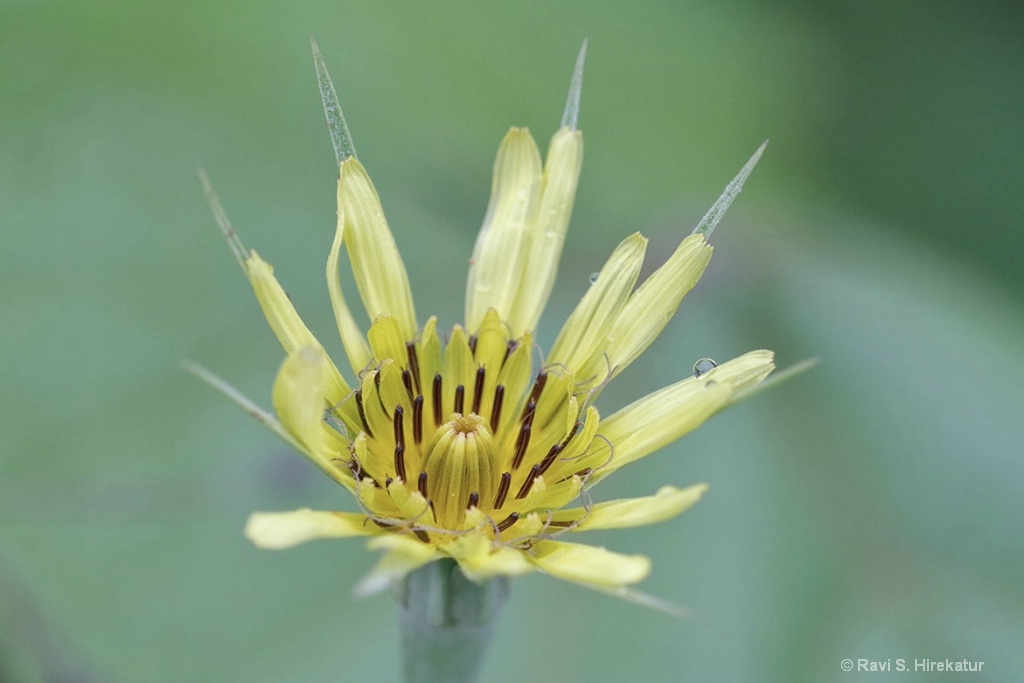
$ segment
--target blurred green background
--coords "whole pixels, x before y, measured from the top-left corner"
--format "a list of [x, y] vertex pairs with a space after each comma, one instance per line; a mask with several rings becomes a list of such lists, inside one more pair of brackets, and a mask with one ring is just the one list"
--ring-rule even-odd
[[1023, 139], [1024, 16], [1018, 3], [842, 2], [659, 2], [379, 3], [4, 2], [0, 13], [0, 681], [366, 681], [398, 678], [396, 610], [388, 596], [355, 601], [349, 589], [376, 559], [358, 540], [314, 543], [285, 553], [255, 551], [240, 532], [250, 510], [351, 507], [348, 496], [218, 395], [179, 368], [181, 359], [201, 361], [266, 406], [281, 352], [211, 218], [195, 172], [204, 166], [243, 239], [271, 262], [311, 327], [339, 353], [322, 274], [333, 229], [335, 169], [313, 75], [307, 38], [315, 33], [334, 76], [361, 157], [373, 176], [410, 272], [420, 313], [437, 312], [448, 327], [461, 318], [465, 265], [486, 205], [494, 150], [509, 125], [528, 125], [543, 147], [558, 123], [576, 51], [584, 36], [590, 40], [581, 119], [587, 147], [580, 192], [559, 280], [540, 333], [546, 345], [617, 241], [635, 229], [651, 237], [651, 269], [689, 230], [764, 137], [772, 140], [760, 166], [716, 234], [711, 268], [657, 343], [603, 396], [606, 411], [689, 373], [697, 357], [729, 358], [752, 348], [773, 348], [782, 366], [817, 355], [815, 370], [724, 415], [595, 490], [597, 499], [651, 493], [664, 483], [710, 482], [706, 498], [685, 516], [651, 528], [597, 534], [585, 540], [652, 556], [655, 570], [642, 589], [694, 609], [694, 619], [678, 620], [537, 575], [517, 580], [487, 661], [486, 681], [811, 681], [884, 679], [839, 671], [841, 658], [985, 660], [979, 680], [1019, 681], [1024, 669], [1024, 502], [1024, 276]]

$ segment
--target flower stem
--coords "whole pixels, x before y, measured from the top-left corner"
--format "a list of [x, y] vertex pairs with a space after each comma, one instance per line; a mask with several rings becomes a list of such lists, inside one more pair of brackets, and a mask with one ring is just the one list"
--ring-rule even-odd
[[401, 642], [406, 683], [470, 683], [476, 680], [495, 619], [509, 594], [509, 579], [502, 576], [478, 585], [466, 578], [454, 560], [446, 558], [426, 565], [408, 575], [397, 588], [396, 595], [400, 608]]

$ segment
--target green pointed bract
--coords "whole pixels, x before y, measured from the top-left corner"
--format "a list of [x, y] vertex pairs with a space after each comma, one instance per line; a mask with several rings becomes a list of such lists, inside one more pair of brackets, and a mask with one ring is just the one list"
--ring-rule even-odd
[[585, 60], [588, 41], [584, 39], [578, 54], [560, 127], [576, 130], [578, 126], [578, 120]]
[[357, 156], [354, 145], [345, 120], [342, 111], [334, 85], [320, 51], [315, 37], [311, 37], [311, 45], [320, 93], [330, 135], [337, 161], [339, 165], [346, 159]]
[[741, 192], [744, 183], [758, 162], [769, 141], [765, 140], [736, 176], [727, 186], [718, 199], [707, 212], [693, 231], [693, 234], [703, 234], [705, 238], [709, 237], [736, 197]]

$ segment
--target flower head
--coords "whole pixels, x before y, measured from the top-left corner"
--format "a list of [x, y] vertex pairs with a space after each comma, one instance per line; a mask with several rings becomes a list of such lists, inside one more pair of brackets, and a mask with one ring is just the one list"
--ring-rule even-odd
[[[667, 519], [698, 501], [706, 486], [663, 487], [650, 497], [594, 503], [588, 491], [600, 479], [676, 439], [759, 384], [774, 369], [771, 351], [754, 351], [718, 366], [708, 361], [682, 379], [604, 418], [595, 404], [601, 390], [655, 339], [707, 266], [712, 250], [706, 240], [761, 154], [760, 148], [699, 225], [646, 281], [636, 288], [647, 240], [637, 232], [619, 243], [545, 356], [533, 342], [533, 330], [550, 293], [572, 209], [582, 158], [582, 133], [576, 128], [584, 51], [580, 52], [562, 125], [552, 138], [544, 163], [528, 130], [511, 128], [498, 149], [490, 203], [470, 261], [464, 323], [442, 335], [433, 316], [419, 326], [409, 280], [371, 180], [355, 153], [329, 77], [314, 43], [314, 55], [339, 167], [337, 229], [327, 263], [328, 290], [354, 381], [349, 382], [302, 321], [266, 262], [242, 246], [211, 193], [215, 212], [286, 355], [272, 390], [276, 418], [245, 405], [317, 466], [354, 495], [359, 512], [300, 511], [252, 514], [245, 532], [261, 548], [286, 548], [315, 538], [365, 536], [387, 553], [359, 588], [371, 592], [432, 560], [451, 556], [471, 580], [539, 571], [606, 591], [632, 595], [626, 587], [647, 576], [649, 560], [565, 540], [581, 530], [638, 526]], [[366, 333], [348, 306], [337, 276], [342, 247], [347, 253], [369, 325]]]

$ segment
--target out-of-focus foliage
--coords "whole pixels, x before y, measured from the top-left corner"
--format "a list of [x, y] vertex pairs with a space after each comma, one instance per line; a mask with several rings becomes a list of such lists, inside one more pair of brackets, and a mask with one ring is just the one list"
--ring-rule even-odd
[[664, 525], [598, 538], [618, 550], [651, 554], [656, 569], [644, 589], [693, 608], [697, 617], [683, 622], [535, 576], [517, 581], [488, 665], [488, 681], [833, 680], [843, 657], [984, 659], [986, 680], [1018, 680], [1024, 664], [1022, 452], [1024, 399], [1022, 136], [1024, 45], [1019, 4], [893, 2], [549, 3], [7, 2], [0, 10], [0, 681], [385, 680], [397, 677], [395, 614], [388, 597], [354, 601], [348, 590], [375, 559], [356, 542], [320, 542], [285, 553], [255, 551], [240, 533], [250, 510], [349, 506], [346, 495], [177, 365], [185, 357], [205, 363], [265, 405], [281, 353], [213, 223], [195, 175], [204, 166], [246, 242], [271, 261], [304, 316], [337, 351], [322, 272], [333, 231], [335, 173], [307, 44], [314, 32], [330, 65], [361, 157], [375, 179], [416, 291], [418, 310], [439, 312], [444, 326], [459, 321], [465, 264], [486, 204], [492, 155], [507, 125], [527, 125], [544, 140], [556, 129], [576, 50], [585, 36], [590, 45], [581, 119], [588, 149], [561, 276], [539, 336], [546, 344], [617, 241], [638, 228], [651, 237], [655, 259], [685, 234], [763, 137], [772, 140], [760, 167], [714, 237], [716, 258], [663, 337], [604, 395], [606, 409], [684, 375], [699, 356], [727, 358], [754, 347], [774, 348], [783, 364], [818, 355], [813, 372], [737, 408], [595, 491], [597, 499], [652, 492], [663, 483], [710, 482], [710, 492], [694, 510]]

